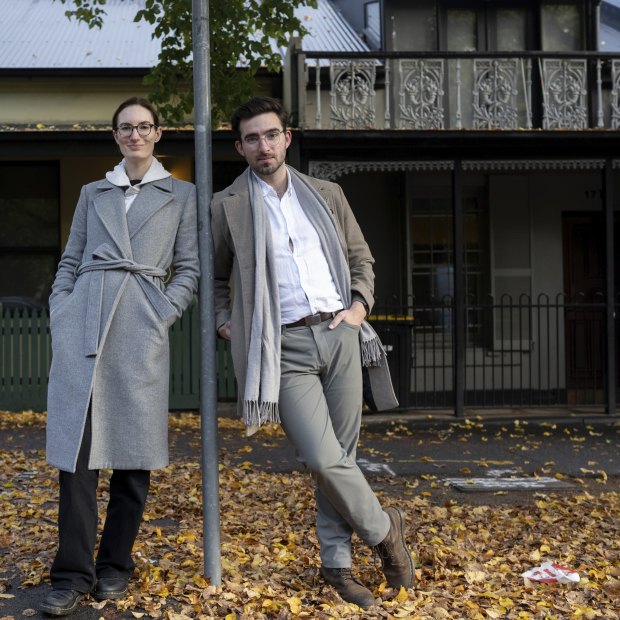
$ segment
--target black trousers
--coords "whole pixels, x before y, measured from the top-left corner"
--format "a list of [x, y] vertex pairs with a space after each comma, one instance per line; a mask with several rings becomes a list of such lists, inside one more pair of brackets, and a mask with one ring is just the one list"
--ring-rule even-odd
[[91, 427], [89, 414], [86, 424], [75, 473], [59, 472], [60, 496], [58, 522], [59, 536], [59, 547], [50, 572], [52, 587], [60, 589], [72, 589], [86, 594], [92, 590], [99, 577], [130, 577], [135, 565], [130, 555], [141, 522], [150, 482], [150, 470], [113, 470], [110, 482], [110, 494], [105, 522], [95, 564], [93, 560], [97, 534], [98, 517], [97, 502], [98, 470], [88, 470], [88, 464], [91, 441]]

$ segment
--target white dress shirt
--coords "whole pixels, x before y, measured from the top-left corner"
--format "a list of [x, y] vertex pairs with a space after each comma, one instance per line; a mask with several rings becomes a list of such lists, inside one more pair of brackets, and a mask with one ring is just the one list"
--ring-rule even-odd
[[283, 197], [279, 199], [275, 190], [256, 175], [261, 186], [270, 224], [275, 258], [281, 309], [281, 324], [285, 325], [317, 312], [330, 312], [342, 309], [343, 305], [338, 294], [316, 231], [304, 212], [287, 171], [288, 185]]

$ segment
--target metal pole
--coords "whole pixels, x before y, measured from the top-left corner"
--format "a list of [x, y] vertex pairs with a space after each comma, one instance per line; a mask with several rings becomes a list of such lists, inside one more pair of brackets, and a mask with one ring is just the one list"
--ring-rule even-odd
[[612, 159], [606, 159], [603, 171], [603, 202], [605, 230], [606, 263], [605, 267], [606, 279], [606, 344], [606, 413], [616, 415], [616, 322], [615, 266], [614, 215], [613, 174], [613, 163]]
[[455, 415], [459, 418], [464, 417], [465, 367], [465, 343], [466, 337], [464, 275], [464, 218], [462, 196], [462, 161], [458, 158], [454, 163], [454, 168], [452, 178], [452, 204], [454, 259], [454, 303], [453, 341], [454, 385], [454, 401]]
[[212, 195], [211, 108], [210, 81], [209, 0], [192, 0], [193, 68], [194, 92], [195, 171], [197, 191], [199, 242], [201, 275], [199, 295], [201, 348], [200, 397], [201, 435], [202, 454], [201, 458], [202, 474], [204, 572], [213, 585], [221, 585], [218, 453], [217, 438], [217, 415], [216, 342], [215, 313], [214, 309], [213, 248], [210, 221], [210, 203]]

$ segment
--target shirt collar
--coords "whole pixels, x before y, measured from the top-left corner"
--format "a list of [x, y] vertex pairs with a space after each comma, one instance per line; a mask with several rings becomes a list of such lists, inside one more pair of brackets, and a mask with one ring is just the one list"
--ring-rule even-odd
[[[266, 197], [270, 194], [277, 196], [275, 189], [267, 183], [262, 179], [252, 170], [252, 173], [258, 181], [261, 188], [263, 192], [263, 196]], [[291, 198], [293, 190], [291, 176], [289, 171], [287, 167], [286, 171], [287, 173], [287, 188], [284, 195]]]

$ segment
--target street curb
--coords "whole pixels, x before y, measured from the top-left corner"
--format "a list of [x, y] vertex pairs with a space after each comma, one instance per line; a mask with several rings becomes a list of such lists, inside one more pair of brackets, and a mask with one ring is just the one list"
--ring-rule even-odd
[[[466, 425], [476, 426], [480, 424], [486, 427], [498, 427], [508, 425], [514, 425], [516, 421], [523, 426], [542, 427], [552, 425], [561, 427], [590, 425], [595, 426], [604, 426], [617, 425], [620, 429], [620, 411], [613, 415], [596, 412], [573, 410], [566, 408], [533, 410], [513, 409], [498, 410], [470, 409], [463, 418], [456, 417], [452, 410], [398, 410], [382, 413], [363, 412], [362, 425], [376, 432], [391, 430], [394, 426], [403, 425], [410, 429], [441, 429]], [[218, 417], [237, 418], [237, 405], [232, 402], [219, 402], [217, 413]]]

